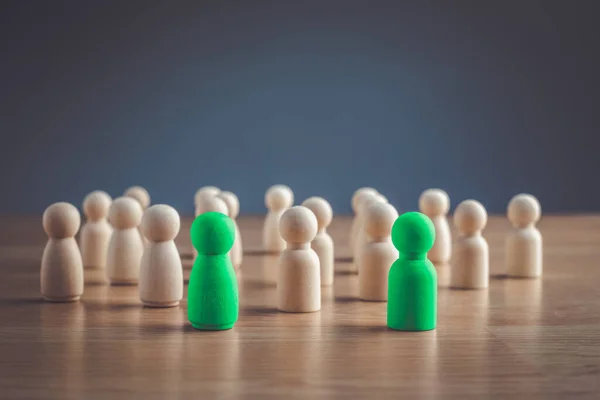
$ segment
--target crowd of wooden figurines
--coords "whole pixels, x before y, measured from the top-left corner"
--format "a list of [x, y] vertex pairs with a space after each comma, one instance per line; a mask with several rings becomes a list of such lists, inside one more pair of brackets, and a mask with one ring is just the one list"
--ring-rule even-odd
[[[489, 252], [487, 242], [481, 233], [488, 220], [484, 205], [475, 200], [465, 200], [456, 207], [453, 217], [458, 236], [453, 246], [447, 216], [450, 206], [449, 196], [441, 189], [427, 189], [419, 198], [419, 211], [399, 214], [383, 195], [374, 189], [365, 187], [357, 190], [350, 201], [354, 212], [349, 243], [359, 281], [359, 298], [365, 301], [387, 302], [387, 326], [393, 330], [420, 331], [435, 329], [437, 318], [437, 277], [434, 263], [451, 263], [451, 287], [463, 289], [486, 289], [489, 283]], [[105, 268], [107, 281], [110, 285], [138, 285], [140, 302], [146, 307], [174, 307], [179, 305], [184, 293], [184, 283], [180, 253], [174, 241], [180, 230], [180, 216], [174, 208], [164, 204], [150, 205], [150, 196], [144, 188], [135, 185], [114, 200], [104, 191], [94, 191], [85, 197], [82, 208], [87, 220], [79, 235], [79, 242], [75, 239], [80, 227], [80, 213], [72, 204], [61, 202], [50, 205], [43, 214], [43, 227], [49, 238], [41, 260], [41, 293], [45, 300], [52, 302], [78, 301], [84, 292], [84, 267]], [[321, 309], [321, 286], [331, 286], [334, 280], [334, 242], [326, 231], [334, 216], [330, 204], [323, 197], [311, 197], [294, 207], [294, 194], [287, 185], [275, 185], [266, 190], [265, 201], [268, 211], [263, 228], [263, 247], [266, 252], [279, 254], [277, 286], [277, 307], [281, 312], [296, 313], [315, 312]], [[196, 216], [190, 228], [190, 239], [194, 249], [194, 263], [190, 274], [187, 304], [188, 318], [193, 327], [200, 330], [230, 330], [238, 320], [239, 302], [236, 272], [242, 265], [242, 238], [236, 220], [239, 213], [239, 202], [236, 194], [206, 185], [197, 191], [194, 198]], [[536, 198], [528, 194], [517, 194], [508, 203], [508, 217], [513, 227], [506, 240], [506, 272], [509, 277], [538, 278], [542, 273], [542, 237], [535, 225], [541, 215], [541, 207]]]

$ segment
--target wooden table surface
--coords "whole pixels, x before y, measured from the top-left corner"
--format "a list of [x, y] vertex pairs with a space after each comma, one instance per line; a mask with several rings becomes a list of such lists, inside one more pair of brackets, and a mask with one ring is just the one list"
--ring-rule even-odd
[[[438, 266], [439, 290], [438, 329], [420, 333], [397, 332], [386, 329], [386, 304], [358, 301], [358, 277], [347, 273], [349, 218], [336, 218], [330, 230], [336, 244], [336, 274], [334, 287], [324, 290], [322, 311], [309, 314], [287, 314], [276, 312], [275, 257], [260, 254], [262, 220], [251, 216], [239, 220], [246, 252], [240, 281], [240, 318], [233, 330], [220, 332], [196, 332], [187, 321], [185, 300], [177, 309], [144, 309], [138, 299], [137, 287], [110, 287], [104, 281], [104, 270], [85, 270], [86, 288], [81, 302], [66, 304], [43, 303], [39, 293], [40, 258], [46, 239], [39, 217], [0, 217], [0, 399], [134, 399], [325, 398], [330, 399], [419, 397], [478, 398], [546, 398], [573, 397], [600, 398], [600, 216], [545, 216], [539, 225], [544, 238], [544, 277], [536, 280], [515, 280], [502, 277], [504, 237], [509, 225], [503, 217], [491, 217], [484, 234], [490, 245], [492, 279], [488, 291], [453, 291], [443, 287], [448, 278], [450, 266]], [[191, 264], [188, 231], [190, 220], [185, 219], [177, 241], [188, 269]]]

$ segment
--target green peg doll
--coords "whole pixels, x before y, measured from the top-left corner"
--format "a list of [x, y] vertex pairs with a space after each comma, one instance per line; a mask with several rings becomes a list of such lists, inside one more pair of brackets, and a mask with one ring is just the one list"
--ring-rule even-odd
[[408, 212], [397, 218], [392, 228], [391, 234], [393, 243], [399, 252], [399, 258], [392, 265], [389, 272], [388, 287], [387, 326], [392, 329], [406, 331], [421, 331], [432, 330], [436, 328], [437, 312], [437, 274], [434, 266], [427, 258], [427, 253], [433, 245], [435, 238], [435, 229], [431, 220], [423, 214], [418, 212]]
[[188, 289], [188, 318], [194, 328], [201, 330], [224, 330], [231, 329], [237, 321], [239, 308], [238, 291], [236, 276], [228, 254], [233, 245], [235, 237], [235, 227], [230, 217], [218, 212], [206, 212], [195, 218], [190, 230], [192, 244], [198, 253], [191, 272]]

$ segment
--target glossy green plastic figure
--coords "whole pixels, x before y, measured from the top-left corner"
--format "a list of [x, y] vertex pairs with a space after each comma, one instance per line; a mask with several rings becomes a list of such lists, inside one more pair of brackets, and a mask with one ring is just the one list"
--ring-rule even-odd
[[399, 259], [393, 263], [389, 271], [388, 284], [387, 326], [392, 329], [406, 331], [419, 331], [432, 330], [436, 328], [437, 314], [437, 275], [434, 265], [425, 257], [433, 245], [435, 238], [435, 229], [431, 220], [423, 214], [418, 212], [409, 212], [398, 217], [392, 228], [392, 242], [399, 252]]
[[227, 216], [218, 212], [206, 212], [195, 218], [190, 230], [191, 240], [198, 253], [191, 272], [188, 289], [188, 318], [194, 328], [201, 330], [224, 330], [231, 329], [237, 321], [239, 308], [238, 291], [236, 275], [228, 254], [233, 245], [235, 236], [235, 228], [232, 220]]

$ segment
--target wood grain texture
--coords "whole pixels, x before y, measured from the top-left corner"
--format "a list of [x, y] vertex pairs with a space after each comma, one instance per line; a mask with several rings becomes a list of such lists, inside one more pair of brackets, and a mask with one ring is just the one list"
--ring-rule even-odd
[[[336, 272], [334, 286], [322, 288], [322, 311], [308, 314], [289, 314], [276, 312], [275, 276], [277, 256], [260, 253], [263, 216], [238, 219], [245, 246], [240, 288], [241, 314], [234, 329], [222, 332], [202, 332], [193, 330], [186, 318], [186, 294], [180, 306], [169, 309], [142, 308], [136, 287], [106, 285], [104, 270], [85, 269], [85, 291], [79, 303], [53, 304], [42, 302], [39, 291], [40, 258], [46, 240], [40, 218], [4, 217], [0, 221], [0, 399], [179, 399], [364, 398], [549, 398], [570, 397], [597, 398], [600, 387], [600, 216], [543, 217], [538, 226], [544, 237], [544, 276], [540, 280], [507, 279], [500, 275], [504, 264], [504, 240], [510, 224], [503, 218], [491, 216], [484, 234], [489, 243], [491, 277], [489, 290], [465, 291], [440, 288], [438, 330], [415, 333], [389, 331], [385, 326], [386, 303], [358, 301], [358, 276], [346, 274], [350, 218], [335, 218], [329, 230], [336, 244]], [[190, 265], [189, 220], [184, 218], [176, 241], [184, 257], [184, 265]], [[448, 266], [437, 266], [440, 284], [448, 284]]]

